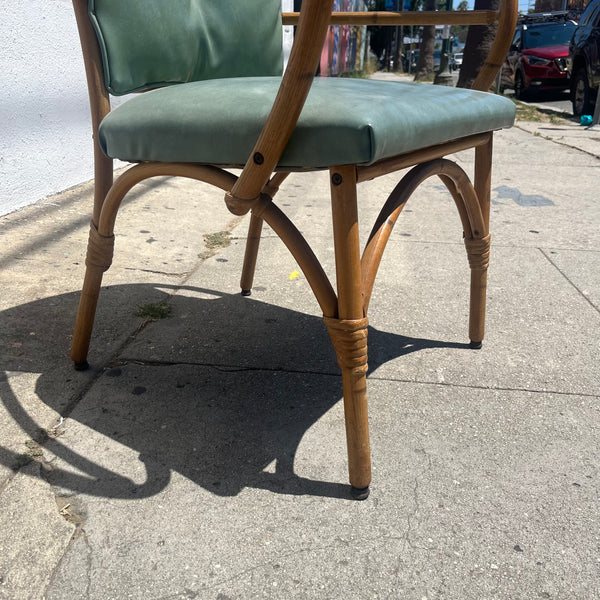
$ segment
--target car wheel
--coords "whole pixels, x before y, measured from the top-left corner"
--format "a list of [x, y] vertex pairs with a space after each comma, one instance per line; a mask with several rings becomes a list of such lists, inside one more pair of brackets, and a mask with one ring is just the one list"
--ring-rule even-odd
[[593, 108], [590, 96], [590, 88], [585, 68], [580, 68], [576, 73], [573, 84], [572, 98], [573, 112], [574, 116], [580, 116], [586, 114], [592, 114]]
[[515, 75], [514, 90], [514, 95], [517, 100], [525, 100], [528, 95], [528, 91], [525, 86], [525, 84], [522, 73], [518, 70]]

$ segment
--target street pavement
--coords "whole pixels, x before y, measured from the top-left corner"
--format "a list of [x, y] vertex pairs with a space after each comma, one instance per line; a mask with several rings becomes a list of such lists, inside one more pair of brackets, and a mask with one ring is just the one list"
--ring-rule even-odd
[[[104, 280], [87, 372], [74, 372], [68, 354], [83, 269], [93, 190], [88, 182], [0, 219], [0, 336], [2, 343], [0, 382], [0, 598], [7, 600], [325, 598], [474, 599], [600, 599], [600, 205], [598, 201], [600, 133], [569, 124], [521, 123], [496, 135], [492, 195], [492, 256], [489, 274], [487, 332], [481, 351], [467, 348], [468, 268], [454, 202], [438, 180], [427, 181], [410, 200], [388, 245], [370, 307], [369, 393], [373, 472], [372, 494], [364, 503], [349, 500], [340, 377], [316, 301], [293, 259], [272, 231], [265, 228], [252, 297], [242, 298], [238, 285], [248, 220], [227, 213], [221, 193], [199, 183], [165, 178], [140, 185], [126, 200], [117, 220], [115, 261]], [[291, 174], [276, 201], [306, 235], [330, 275], [334, 271], [326, 173]], [[399, 179], [394, 175], [361, 185], [359, 193], [363, 241], [381, 204]], [[453, 157], [472, 173], [472, 151]], [[159, 307], [159, 319], [149, 320], [150, 309]]]

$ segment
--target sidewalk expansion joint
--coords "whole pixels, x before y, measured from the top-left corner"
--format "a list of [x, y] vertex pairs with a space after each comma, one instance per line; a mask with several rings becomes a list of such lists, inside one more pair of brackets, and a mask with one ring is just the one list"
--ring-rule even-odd
[[[208, 368], [227, 373], [255, 372], [276, 373], [283, 373], [332, 377], [339, 378], [342, 374], [338, 371], [322, 371], [306, 369], [298, 369], [279, 367], [264, 367], [220, 364], [214, 363], [183, 361], [165, 361], [151, 360], [119, 359], [107, 363], [103, 370], [106, 371], [113, 368], [131, 365], [147, 367], [163, 367], [186, 366]], [[368, 381], [395, 383], [402, 383], [425, 386], [438, 386], [496, 392], [522, 392], [527, 393], [596, 398], [600, 398], [600, 394], [585, 392], [570, 392], [548, 389], [540, 389], [523, 387], [491, 386], [434, 381], [424, 381], [377, 376], [373, 374], [368, 374]]]
[[600, 313], [600, 308], [597, 307], [583, 292], [560, 268], [542, 248], [537, 248], [548, 261], [564, 278], [578, 293], [595, 311]]
[[519, 387], [489, 386], [448, 382], [432, 381], [423, 381], [385, 377], [380, 377], [369, 375], [367, 380], [395, 383], [403, 383], [428, 386], [440, 386], [465, 389], [472, 389], [484, 391], [493, 391], [522, 392], [536, 394], [547, 394], [565, 396], [600, 398], [600, 394], [596, 393], [582, 392], [568, 392], [557, 390]]

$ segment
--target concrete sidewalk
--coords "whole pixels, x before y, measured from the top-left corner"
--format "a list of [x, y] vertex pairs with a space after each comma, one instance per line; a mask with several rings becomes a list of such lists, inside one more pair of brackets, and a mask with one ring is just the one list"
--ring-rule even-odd
[[[521, 124], [496, 136], [492, 216], [493, 251], [489, 277], [487, 335], [481, 352], [467, 349], [468, 272], [460, 225], [451, 197], [437, 180], [429, 180], [410, 201], [388, 246], [370, 307], [369, 393], [374, 475], [370, 499], [362, 503], [348, 500], [341, 384], [330, 343], [311, 292], [290, 254], [270, 230], [265, 230], [252, 297], [241, 298], [238, 287], [247, 222], [226, 212], [221, 193], [199, 184], [171, 179], [146, 183], [128, 197], [118, 219], [115, 261], [104, 279], [88, 372], [74, 372], [67, 355], [82, 277], [92, 192], [89, 183], [0, 219], [0, 335], [2, 342], [0, 382], [0, 599], [231, 599], [235, 598], [568, 599], [600, 599], [600, 528], [598, 514], [600, 482], [600, 274], [599, 133], [546, 130], [547, 124]], [[290, 175], [277, 201], [308, 238], [329, 273], [334, 273], [326, 174]], [[393, 175], [359, 188], [364, 240], [380, 205], [399, 178]], [[455, 157], [471, 173], [472, 152]], [[159, 320], [144, 318], [158, 306]]]

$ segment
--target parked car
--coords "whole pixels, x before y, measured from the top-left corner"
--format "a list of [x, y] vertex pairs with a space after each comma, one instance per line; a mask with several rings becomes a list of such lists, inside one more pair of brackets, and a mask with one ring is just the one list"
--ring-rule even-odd
[[567, 12], [559, 13], [537, 14], [525, 16], [517, 26], [512, 43], [501, 72], [501, 88], [513, 88], [517, 99], [524, 99], [533, 91], [553, 89], [569, 89], [570, 83], [566, 60], [569, 52], [569, 43], [577, 24], [567, 18]]
[[451, 66], [452, 70], [458, 70], [461, 68], [463, 60], [463, 54], [464, 53], [460, 52], [458, 53], [454, 53], [451, 58]]
[[569, 71], [571, 75], [571, 95], [574, 116], [593, 113], [600, 82], [600, 0], [591, 0], [581, 17], [579, 24], [576, 28], [569, 47], [569, 53], [567, 61]]

